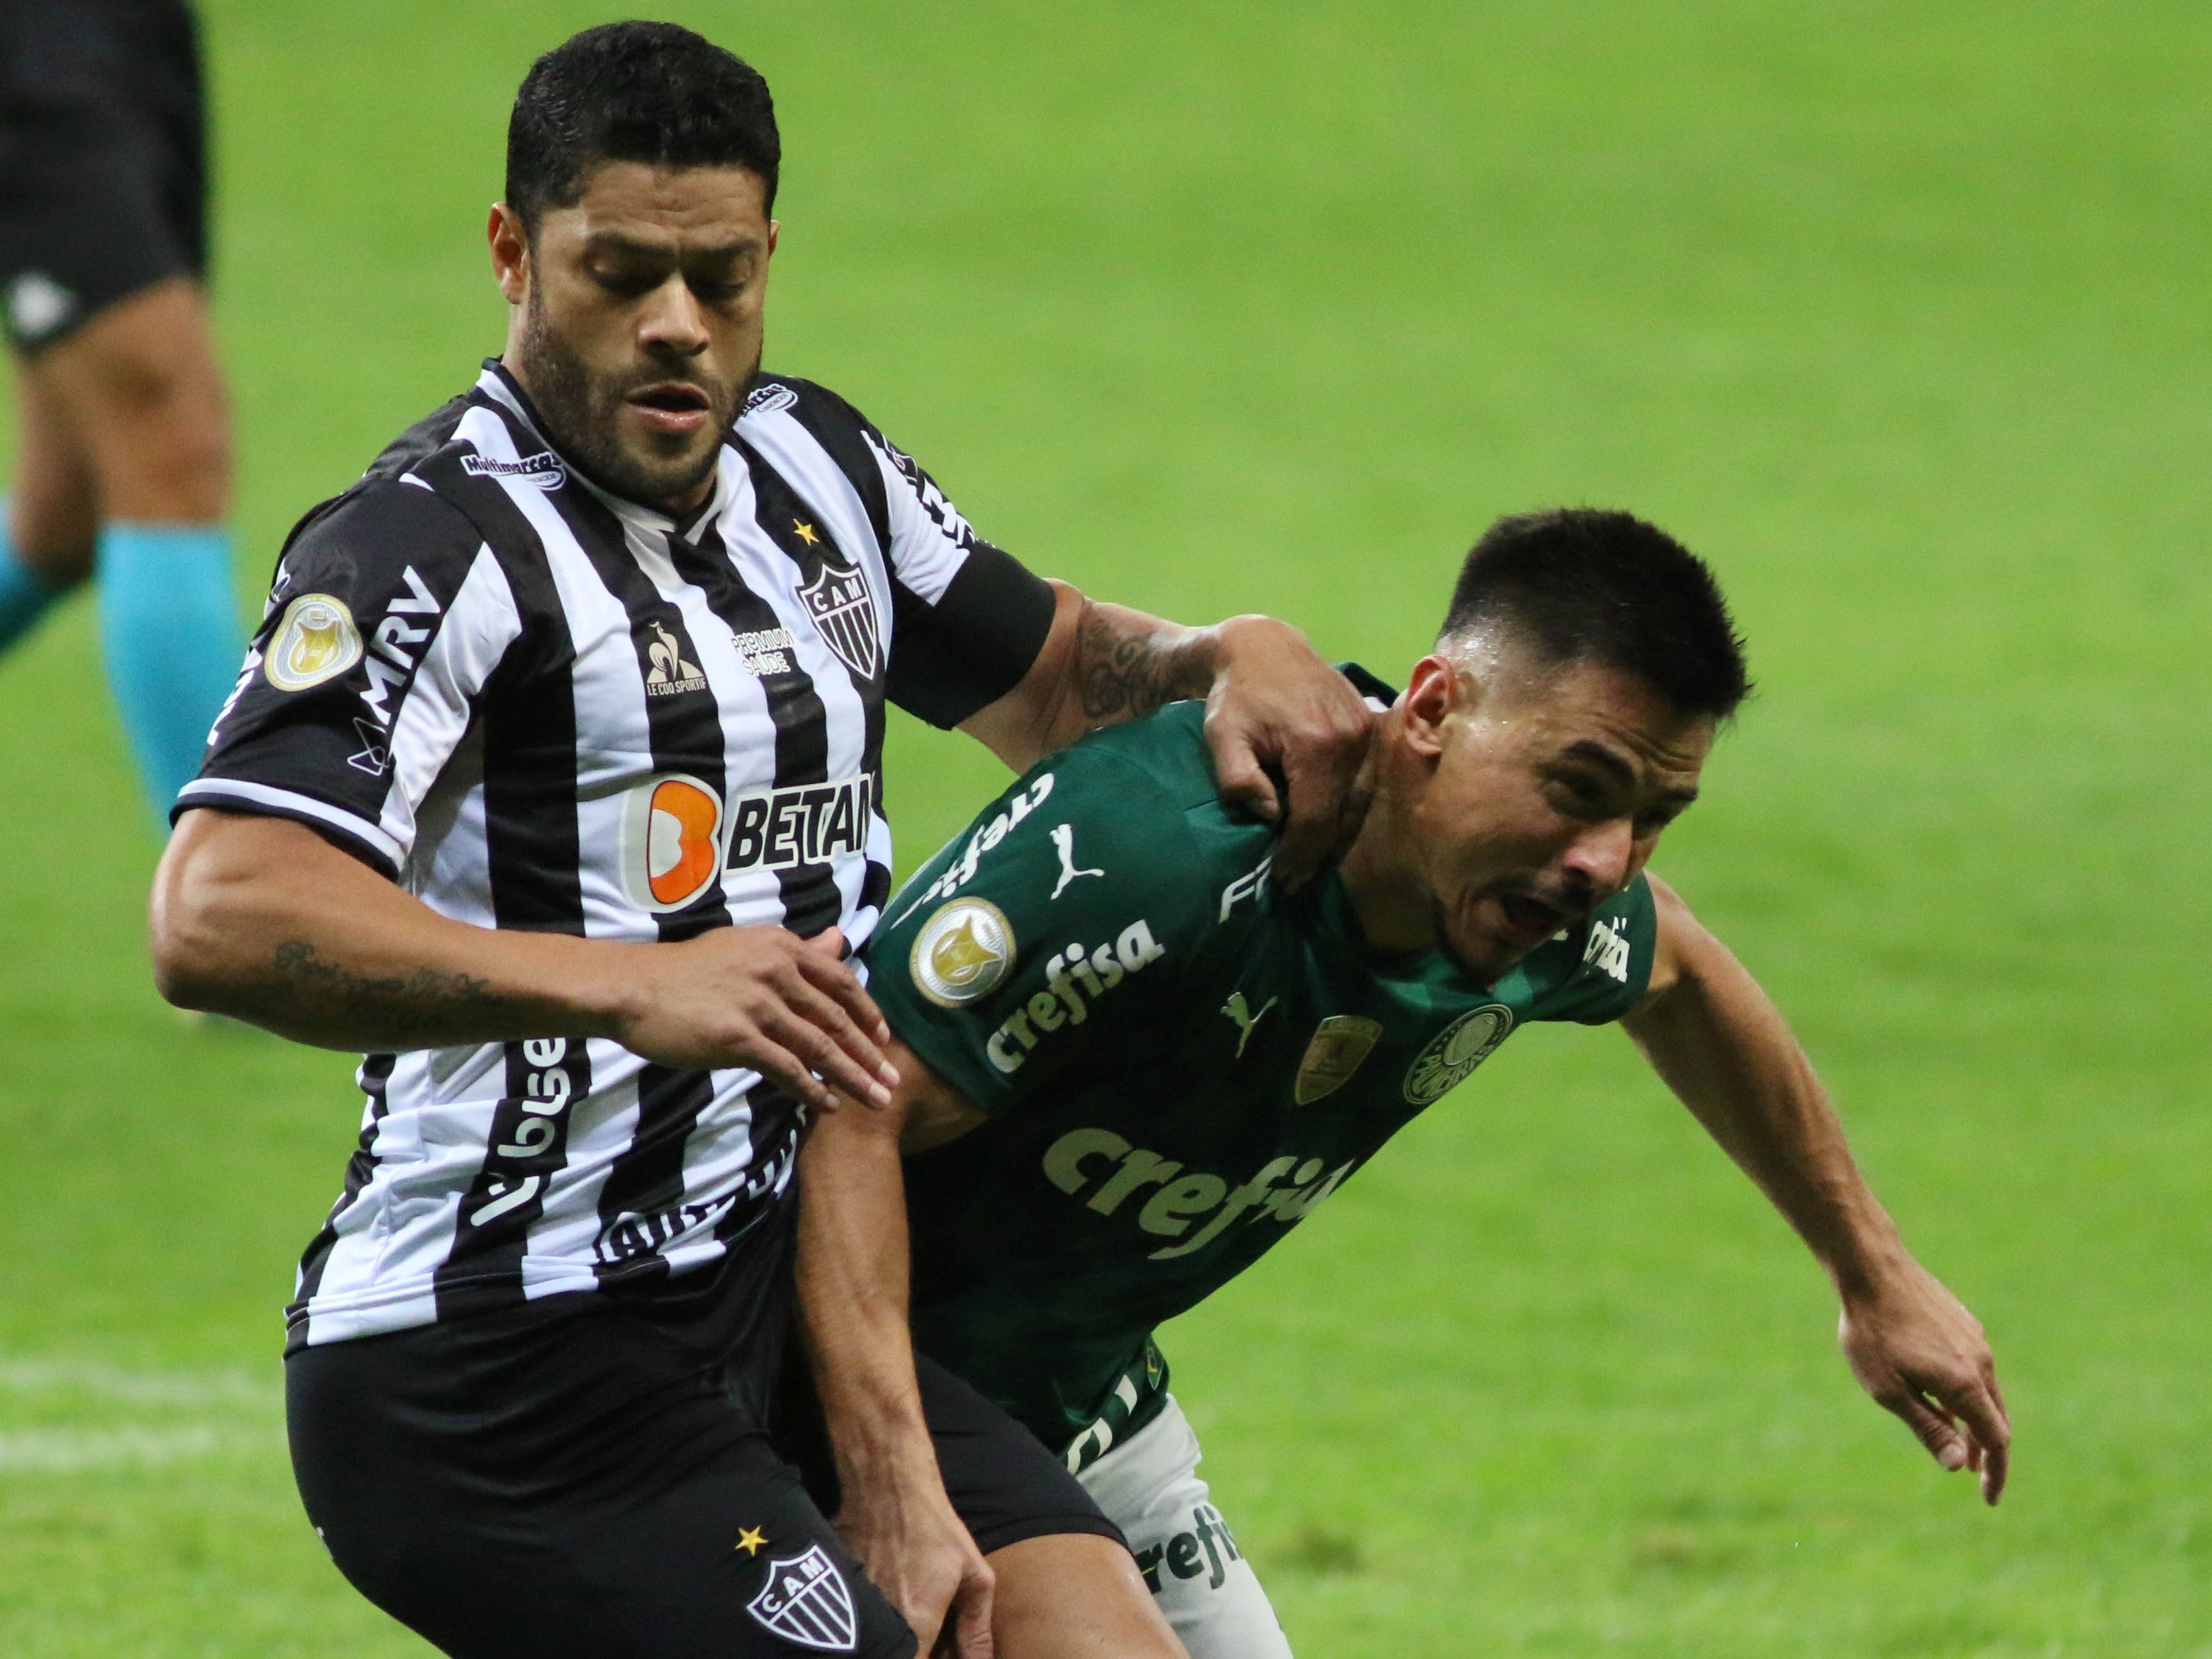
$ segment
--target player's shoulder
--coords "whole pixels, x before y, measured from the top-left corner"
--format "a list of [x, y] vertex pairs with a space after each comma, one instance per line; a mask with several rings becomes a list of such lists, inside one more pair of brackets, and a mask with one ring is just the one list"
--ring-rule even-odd
[[732, 426], [732, 435], [741, 441], [754, 439], [768, 443], [780, 422], [793, 422], [834, 462], [860, 495], [880, 545], [889, 541], [890, 510], [881, 463], [896, 453], [874, 427], [849, 401], [822, 385], [792, 374], [760, 373]]
[[278, 564], [283, 571], [310, 565], [322, 570], [369, 576], [387, 569], [395, 573], [406, 565], [444, 564], [471, 559], [484, 538], [463, 511], [433, 490], [402, 477], [369, 477], [322, 503], [302, 518], [288, 538]]
[[1234, 823], [1220, 808], [1204, 750], [1201, 708], [1174, 705], [1146, 719], [1091, 733], [1042, 761], [983, 810], [919, 871], [889, 908], [893, 931], [922, 920], [939, 904], [957, 898], [983, 898], [1010, 916], [1143, 914], [1158, 928], [1192, 936], [1214, 915], [1220, 887], [1266, 854], [1269, 837], [1264, 824]]
[[1172, 842], [1187, 873], [1195, 878], [1243, 871], [1271, 847], [1272, 835], [1267, 825], [1223, 799], [1204, 728], [1205, 704], [1191, 699], [1168, 705], [1148, 716], [1093, 732], [1060, 753], [1055, 768], [1064, 781], [1068, 807], [1099, 823], [1117, 825]]
[[786, 413], [809, 425], [826, 420], [855, 430], [872, 429], [865, 416], [844, 397], [816, 381], [790, 374], [763, 372], [757, 374], [737, 418], [740, 426], [748, 420], [762, 420]]

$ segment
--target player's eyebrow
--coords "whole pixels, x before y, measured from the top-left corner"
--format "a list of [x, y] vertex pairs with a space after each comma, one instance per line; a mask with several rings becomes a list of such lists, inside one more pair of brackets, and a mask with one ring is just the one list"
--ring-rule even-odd
[[1576, 741], [1562, 751], [1562, 757], [1582, 760], [1612, 775], [1623, 785], [1632, 786], [1638, 781], [1635, 766], [1614, 750], [1595, 739], [1583, 738]]
[[708, 261], [728, 262], [759, 251], [764, 245], [761, 238], [747, 235], [731, 241], [706, 246], [683, 246], [659, 240], [641, 240], [611, 229], [593, 232], [585, 238], [584, 247], [586, 254], [610, 254], [641, 258], [673, 258], [690, 262]]
[[[1617, 750], [1595, 739], [1583, 738], [1572, 744], [1561, 752], [1561, 758], [1580, 760], [1606, 772], [1624, 787], [1633, 788], [1640, 782], [1635, 766]], [[1685, 809], [1698, 799], [1699, 792], [1696, 786], [1683, 786], [1662, 790], [1657, 799]]]

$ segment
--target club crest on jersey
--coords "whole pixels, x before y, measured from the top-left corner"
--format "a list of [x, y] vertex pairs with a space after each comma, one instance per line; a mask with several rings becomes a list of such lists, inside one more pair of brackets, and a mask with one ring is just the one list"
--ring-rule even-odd
[[1408, 1103], [1423, 1107], [1440, 1098], [1466, 1078], [1504, 1040], [1515, 1024], [1512, 1012], [1501, 1003], [1481, 1006], [1461, 1017], [1429, 1042], [1409, 1067], [1403, 1084], [1403, 1097]]
[[860, 679], [874, 679], [883, 665], [877, 610], [862, 574], [852, 565], [824, 562], [815, 580], [799, 590], [818, 632], [841, 661]]
[[1339, 1015], [1324, 1018], [1316, 1028], [1297, 1073], [1293, 1092], [1296, 1105], [1310, 1105], [1326, 1097], [1347, 1083], [1370, 1054], [1383, 1032], [1379, 1022], [1361, 1016]]
[[766, 1587], [748, 1604], [747, 1612], [773, 1634], [802, 1646], [824, 1651], [851, 1652], [857, 1648], [858, 1622], [852, 1597], [840, 1571], [818, 1544], [796, 1557], [771, 1559]]
[[681, 774], [665, 774], [645, 780], [628, 791], [623, 803], [621, 870], [626, 896], [641, 908], [657, 915], [680, 909], [699, 898], [720, 878], [724, 848], [725, 813], [720, 796], [702, 781]]
[[362, 639], [350, 611], [343, 601], [327, 594], [308, 593], [294, 599], [288, 607], [264, 659], [264, 672], [270, 684], [279, 690], [297, 693], [343, 674], [361, 659], [363, 653]]
[[957, 1007], [987, 995], [1004, 981], [1016, 957], [1015, 934], [1003, 912], [986, 900], [972, 897], [951, 900], [933, 915], [917, 933], [910, 954], [910, 972], [915, 984], [930, 1000], [942, 1006]]

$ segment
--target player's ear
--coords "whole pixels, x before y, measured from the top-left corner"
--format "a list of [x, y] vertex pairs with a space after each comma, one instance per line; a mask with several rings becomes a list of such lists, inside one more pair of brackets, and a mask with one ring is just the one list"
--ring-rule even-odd
[[522, 305], [529, 282], [530, 246], [527, 232], [519, 215], [504, 203], [495, 203], [491, 208], [486, 232], [495, 280], [506, 301], [512, 306]]
[[1404, 742], [1416, 754], [1432, 758], [1443, 753], [1446, 721], [1461, 707], [1468, 690], [1466, 671], [1442, 654], [1431, 653], [1414, 665], [1400, 702]]

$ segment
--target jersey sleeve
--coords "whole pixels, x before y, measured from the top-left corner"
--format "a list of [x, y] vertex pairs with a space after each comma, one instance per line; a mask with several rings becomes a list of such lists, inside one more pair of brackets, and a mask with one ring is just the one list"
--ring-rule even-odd
[[1042, 1090], [1176, 1001], [1176, 990], [1212, 925], [1206, 867], [1180, 804], [1139, 768], [1079, 744], [1037, 768], [987, 809], [908, 881], [887, 910], [892, 920], [869, 945], [870, 989], [896, 1034], [978, 1109], [995, 1115]]
[[1632, 1009], [1648, 988], [1656, 939], [1656, 915], [1648, 881], [1640, 873], [1620, 895], [1602, 906], [1566, 940], [1549, 947], [1570, 953], [1571, 971], [1531, 1009], [1530, 1018], [1599, 1024], [1616, 1021]]
[[395, 878], [414, 845], [416, 810], [468, 728], [483, 688], [522, 629], [516, 603], [500, 565], [466, 518], [427, 489], [398, 479], [366, 483], [304, 526], [286, 550], [236, 687], [216, 722], [201, 775], [181, 793], [173, 815], [202, 806], [296, 819]]
[[950, 728], [1015, 688], [1034, 664], [1052, 624], [1055, 602], [1052, 587], [1011, 556], [978, 536], [929, 474], [871, 426], [866, 436], [883, 477], [886, 504], [887, 558], [892, 585], [894, 628], [885, 693], [895, 703], [940, 728]]

